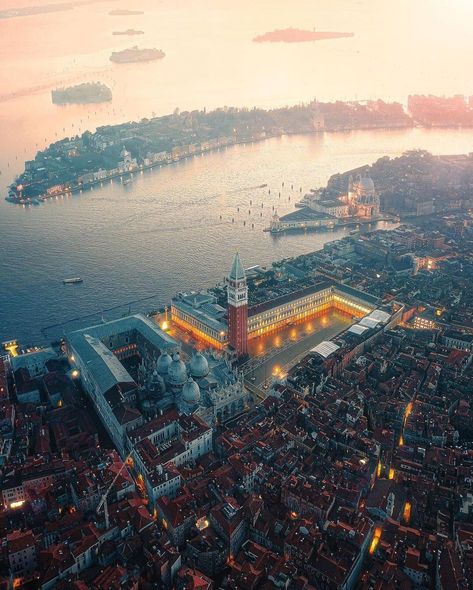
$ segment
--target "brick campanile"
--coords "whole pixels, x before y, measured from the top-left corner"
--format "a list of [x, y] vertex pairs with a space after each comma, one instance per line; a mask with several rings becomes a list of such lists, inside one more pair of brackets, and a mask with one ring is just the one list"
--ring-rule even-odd
[[229, 343], [235, 350], [238, 357], [247, 354], [248, 350], [248, 334], [247, 330], [248, 308], [248, 294], [246, 277], [245, 272], [238, 253], [236, 252], [228, 278], [228, 337]]

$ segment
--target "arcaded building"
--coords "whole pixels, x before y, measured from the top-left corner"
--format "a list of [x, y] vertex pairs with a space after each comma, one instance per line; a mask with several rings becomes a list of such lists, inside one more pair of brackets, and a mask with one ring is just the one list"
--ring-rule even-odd
[[369, 314], [377, 305], [377, 299], [367, 294], [331, 280], [322, 279], [314, 280], [314, 284], [255, 305], [249, 305], [247, 281], [245, 271], [238, 252], [234, 258], [227, 280], [227, 310], [217, 303], [216, 297], [208, 293], [201, 293], [177, 296], [172, 302], [172, 320], [201, 340], [218, 349], [225, 349], [236, 352], [237, 356], [248, 354], [248, 340], [282, 329], [292, 322], [299, 322], [332, 310], [337, 310], [359, 318]]

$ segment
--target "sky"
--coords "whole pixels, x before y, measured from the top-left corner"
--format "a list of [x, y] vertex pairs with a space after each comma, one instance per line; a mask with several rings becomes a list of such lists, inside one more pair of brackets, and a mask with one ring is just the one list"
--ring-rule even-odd
[[[237, 106], [270, 108], [310, 101], [314, 98], [324, 101], [377, 99], [396, 100], [406, 104], [408, 94], [473, 95], [473, 36], [470, 31], [473, 20], [473, 0], [254, 0], [103, 0], [60, 12], [0, 20], [0, 170], [18, 156], [32, 157], [36, 151], [62, 136], [93, 130], [98, 126], [170, 113], [178, 106], [181, 110]], [[113, 90], [113, 103], [104, 105], [57, 107], [51, 103], [51, 89], [91, 81], [102, 81]], [[355, 33], [353, 37], [308, 43], [253, 43], [252, 38], [265, 32], [288, 27]], [[144, 64], [114, 64], [109, 59], [112, 52], [134, 46], [162, 48], [166, 55], [164, 59]], [[51, 3], [58, 0], [0, 0], [0, 9]], [[141, 9], [145, 14], [125, 17], [110, 16], [109, 11], [116, 8]], [[143, 30], [144, 34], [136, 37], [116, 36], [112, 32], [129, 28]]]

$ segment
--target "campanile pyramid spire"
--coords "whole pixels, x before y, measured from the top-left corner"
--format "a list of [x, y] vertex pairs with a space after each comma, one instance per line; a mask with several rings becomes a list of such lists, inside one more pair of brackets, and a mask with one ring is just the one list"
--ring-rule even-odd
[[228, 283], [227, 287], [228, 291], [228, 327], [229, 343], [235, 350], [238, 356], [246, 355], [248, 350], [247, 339], [248, 297], [246, 275], [238, 251], [234, 257], [232, 265], [227, 279]]

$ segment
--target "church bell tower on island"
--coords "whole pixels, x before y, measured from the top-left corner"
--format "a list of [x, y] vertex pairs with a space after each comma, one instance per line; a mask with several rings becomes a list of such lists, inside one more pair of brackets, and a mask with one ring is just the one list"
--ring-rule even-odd
[[231, 347], [235, 350], [238, 358], [248, 353], [248, 331], [247, 327], [248, 315], [248, 292], [245, 272], [238, 253], [236, 252], [230, 272], [227, 278], [228, 306], [228, 340]]

